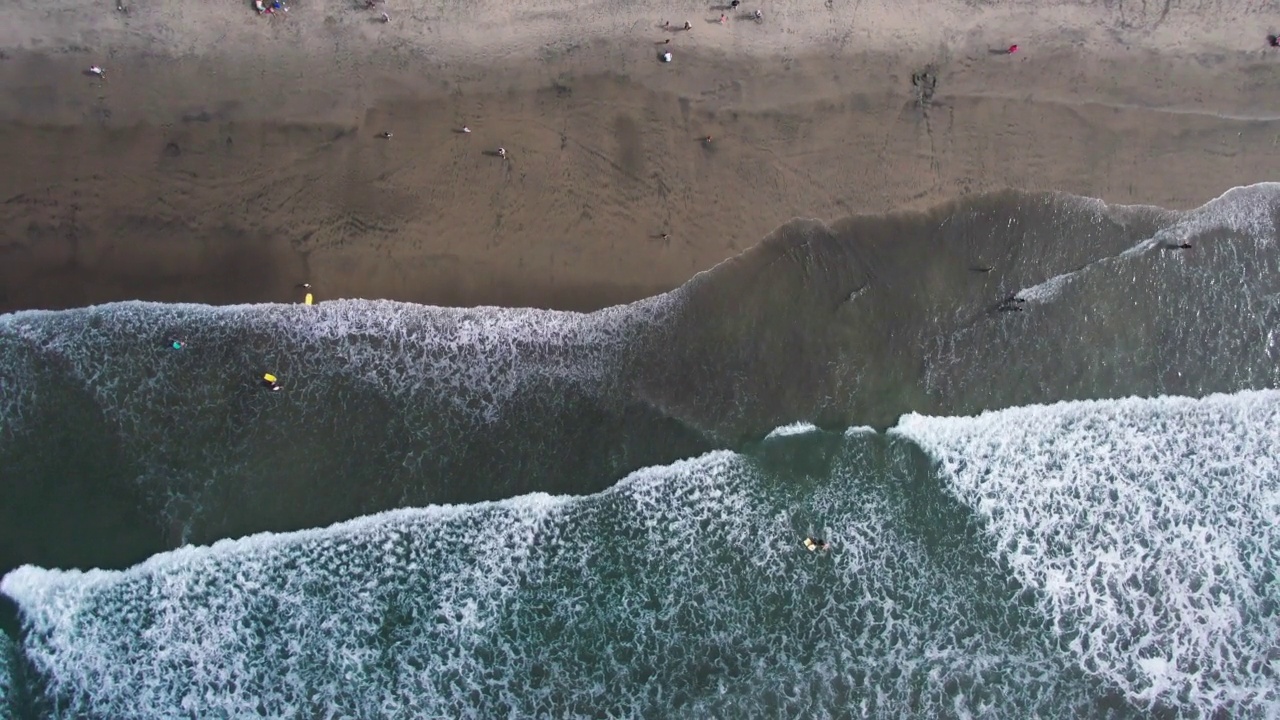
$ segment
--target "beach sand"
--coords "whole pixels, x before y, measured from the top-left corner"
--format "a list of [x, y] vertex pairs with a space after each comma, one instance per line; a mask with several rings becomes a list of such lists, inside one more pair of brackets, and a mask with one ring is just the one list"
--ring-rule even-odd
[[[823, 218], [920, 208], [958, 196], [1007, 187], [1066, 191], [1116, 202], [1192, 208], [1233, 186], [1275, 179], [1280, 153], [1280, 52], [1266, 46], [1270, 4], [1203, 1], [1193, 10], [1160, 3], [747, 1], [721, 26], [718, 6], [647, 2], [390, 2], [370, 11], [354, 0], [298, 1], [287, 14], [260, 18], [246, 2], [127, 1], [125, 10], [81, 0], [15, 0], [0, 33], [0, 310], [65, 307], [128, 299], [229, 303], [298, 300], [297, 283], [311, 282], [318, 297], [390, 298], [451, 305], [524, 305], [587, 310], [662, 292], [746, 248], [793, 216]], [[105, 80], [84, 73], [94, 64], [107, 68]], [[763, 22], [743, 17], [759, 6]]]

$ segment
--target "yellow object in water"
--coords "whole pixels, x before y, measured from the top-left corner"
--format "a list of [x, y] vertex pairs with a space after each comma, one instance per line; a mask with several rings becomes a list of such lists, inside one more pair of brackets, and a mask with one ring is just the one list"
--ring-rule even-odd
[[269, 373], [264, 373], [263, 378], [266, 382], [273, 383], [277, 381], [277, 377]]
[[304, 301], [306, 305], [313, 305], [313, 297], [312, 293], [306, 293]]

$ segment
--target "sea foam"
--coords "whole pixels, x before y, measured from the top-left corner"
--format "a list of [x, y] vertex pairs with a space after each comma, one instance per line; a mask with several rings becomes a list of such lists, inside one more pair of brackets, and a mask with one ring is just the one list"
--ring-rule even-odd
[[1197, 400], [1181, 398], [1082, 402], [990, 412], [974, 418], [904, 417], [893, 433], [917, 442], [941, 465], [945, 486], [977, 515], [994, 541], [993, 553], [1023, 584], [1038, 591], [1058, 643], [1079, 661], [1081, 667], [1119, 689], [1138, 707], [1174, 707], [1189, 715], [1212, 716], [1223, 711], [1251, 717], [1280, 715], [1279, 655], [1280, 615], [1277, 610], [1280, 533], [1280, 391], [1257, 391]]
[[[885, 482], [871, 435], [836, 439], [849, 445], [828, 482], [806, 491], [767, 474], [748, 457], [724, 452], [634, 473], [609, 491], [585, 498], [530, 496], [494, 503], [388, 512], [320, 530], [261, 536], [163, 554], [126, 571], [63, 572], [24, 567], [6, 576], [0, 588], [20, 606], [25, 624], [22, 654], [41, 682], [41, 701], [73, 715], [112, 717], [216, 716], [543, 717], [549, 716], [838, 717], [853, 709], [864, 716], [1047, 716], [1078, 713], [1099, 691], [1030, 625], [997, 571], [956, 527], [944, 532], [935, 512], [922, 528], [905, 477]], [[830, 554], [809, 553], [799, 541], [805, 534], [823, 534], [834, 543]]]

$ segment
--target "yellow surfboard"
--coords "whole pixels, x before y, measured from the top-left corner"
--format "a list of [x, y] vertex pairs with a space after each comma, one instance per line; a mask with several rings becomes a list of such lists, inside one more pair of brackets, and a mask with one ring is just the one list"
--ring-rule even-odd
[[313, 297], [312, 293], [306, 293], [304, 301], [306, 305], [313, 305]]
[[273, 383], [277, 381], [277, 377], [269, 373], [264, 373], [263, 378], [266, 382]]

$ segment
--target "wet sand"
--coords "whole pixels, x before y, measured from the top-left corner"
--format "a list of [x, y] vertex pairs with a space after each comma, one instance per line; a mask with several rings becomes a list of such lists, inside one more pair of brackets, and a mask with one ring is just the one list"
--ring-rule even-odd
[[[1232, 186], [1273, 179], [1280, 156], [1280, 87], [1260, 10], [1222, 3], [1190, 13], [1084, 9], [1068, 4], [905, 4], [886, 7], [768, 4], [763, 22], [715, 23], [718, 10], [688, 12], [692, 32], [666, 32], [662, 18], [687, 19], [661, 4], [600, 5], [573, 12], [554, 3], [453, 7], [390, 4], [391, 24], [346, 2], [296, 6], [287, 17], [260, 18], [246, 7], [189, 7], [167, 0], [129, 6], [127, 13], [73, 3], [20, 1], [0, 39], [0, 153], [8, 160], [0, 181], [0, 310], [68, 307], [129, 298], [224, 303], [297, 300], [296, 283], [312, 282], [319, 297], [374, 297], [459, 305], [495, 304], [590, 309], [662, 292], [750, 246], [792, 216], [832, 218], [929, 204], [1002, 187], [1067, 191], [1117, 202], [1192, 208]], [[106, 82], [82, 73], [92, 63], [108, 68]], [[1015, 55], [999, 54], [1012, 36], [1022, 47]]]

